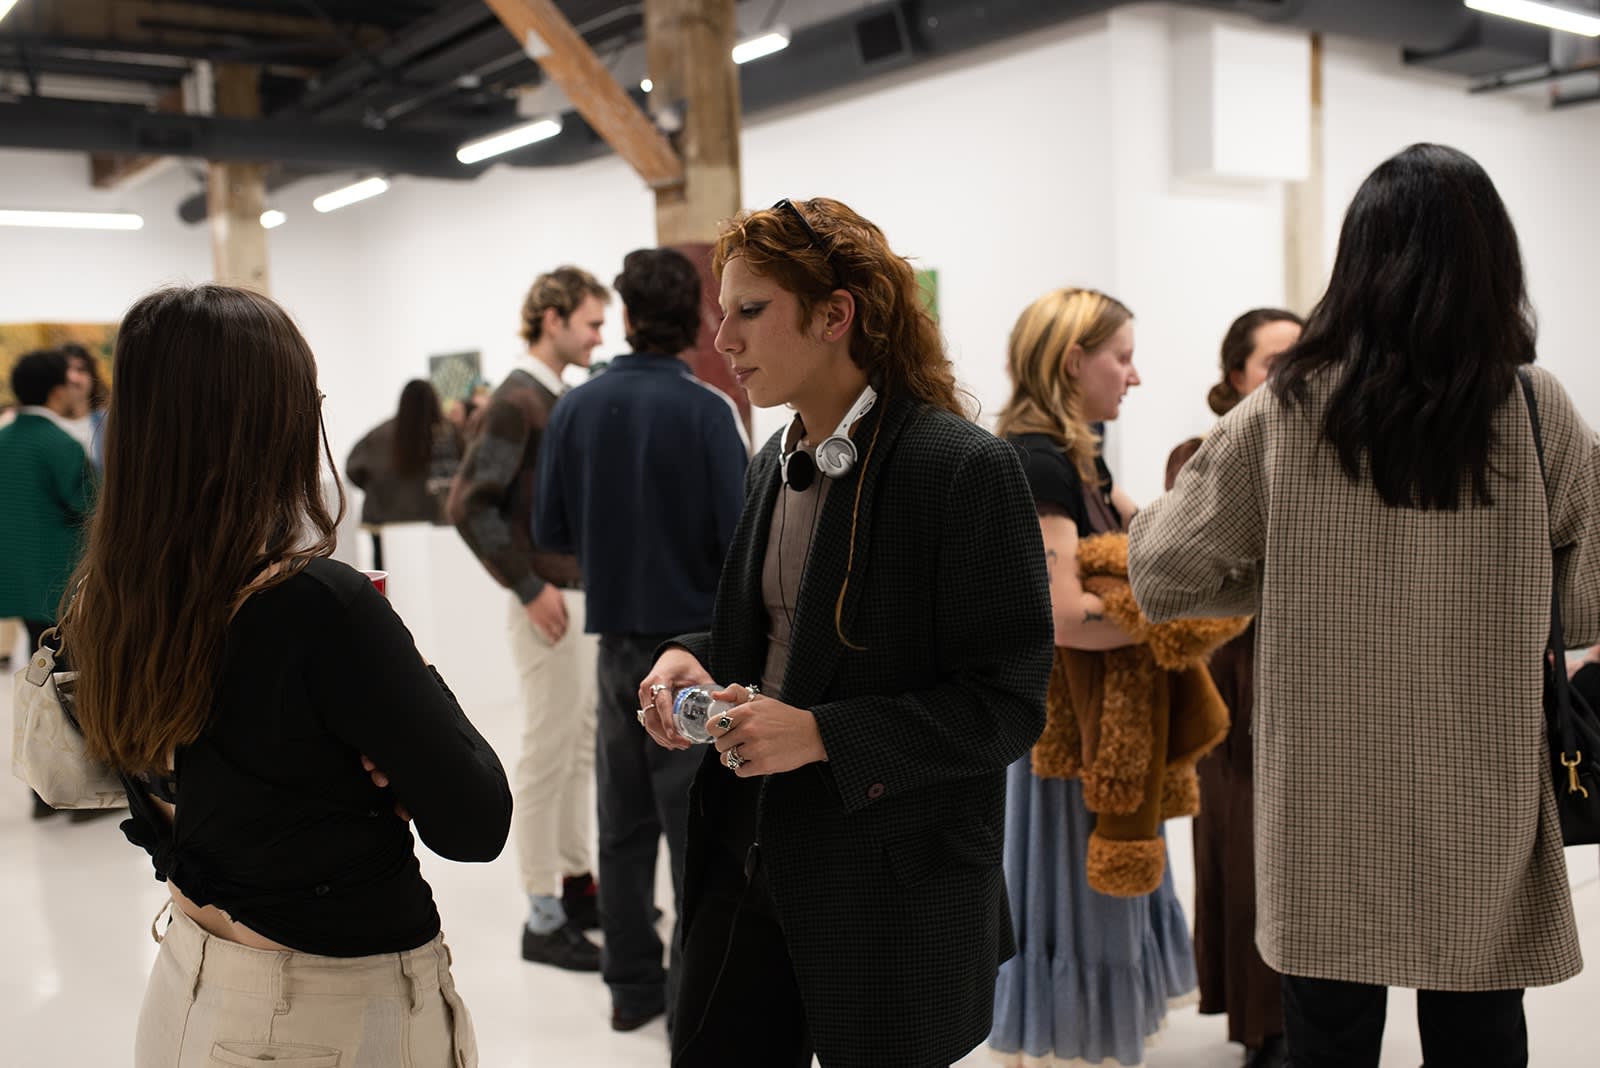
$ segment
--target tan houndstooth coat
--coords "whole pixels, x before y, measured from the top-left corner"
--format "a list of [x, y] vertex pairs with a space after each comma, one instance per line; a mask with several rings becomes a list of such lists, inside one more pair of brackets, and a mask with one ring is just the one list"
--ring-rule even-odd
[[1547, 635], [1553, 529], [1568, 642], [1578, 646], [1600, 638], [1600, 445], [1554, 377], [1533, 370], [1550, 471], [1548, 507], [1520, 387], [1513, 390], [1495, 417], [1491, 507], [1444, 512], [1386, 508], [1368, 482], [1350, 483], [1318, 431], [1332, 380], [1314, 378], [1309, 412], [1287, 411], [1263, 388], [1222, 421], [1165, 496], [1139, 514], [1131, 527], [1130, 570], [1135, 597], [1151, 620], [1258, 612], [1255, 721], [1258, 944], [1267, 963], [1285, 974], [1438, 990], [1479, 991], [1552, 984], [1577, 974], [1581, 961], [1549, 776], [1541, 707], [1541, 652]]

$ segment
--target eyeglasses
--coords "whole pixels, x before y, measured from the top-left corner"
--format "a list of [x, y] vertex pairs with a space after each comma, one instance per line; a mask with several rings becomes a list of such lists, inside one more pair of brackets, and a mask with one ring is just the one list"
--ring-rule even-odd
[[832, 271], [836, 285], [842, 288], [842, 284], [837, 267], [827, 246], [823, 243], [822, 238], [799, 208], [788, 198], [782, 198], [772, 206], [772, 210], [779, 211], [786, 210], [797, 219], [807, 234], [811, 244], [821, 253]]

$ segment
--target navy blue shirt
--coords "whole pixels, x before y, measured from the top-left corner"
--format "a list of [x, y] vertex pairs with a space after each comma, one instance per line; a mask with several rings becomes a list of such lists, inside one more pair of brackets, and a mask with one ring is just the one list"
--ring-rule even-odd
[[535, 542], [547, 549], [578, 555], [586, 596], [586, 630], [598, 634], [666, 635], [708, 629], [722, 565], [744, 502], [743, 480], [749, 450], [735, 406], [723, 392], [695, 378], [685, 362], [663, 355], [633, 354], [615, 358], [604, 373], [565, 394], [554, 409], [541, 443], [533, 524]]

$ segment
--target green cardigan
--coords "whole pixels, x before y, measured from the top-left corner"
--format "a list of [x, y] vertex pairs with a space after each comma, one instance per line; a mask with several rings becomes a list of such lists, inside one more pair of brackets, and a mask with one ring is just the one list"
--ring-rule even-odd
[[48, 418], [23, 411], [10, 426], [0, 428], [0, 574], [0, 617], [55, 622], [62, 593], [82, 553], [86, 521], [93, 498], [93, 476], [82, 444]]

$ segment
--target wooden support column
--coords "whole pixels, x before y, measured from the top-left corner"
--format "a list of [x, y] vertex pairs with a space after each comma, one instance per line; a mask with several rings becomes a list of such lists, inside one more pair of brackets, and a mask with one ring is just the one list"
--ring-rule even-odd
[[624, 160], [629, 163], [647, 184], [658, 190], [683, 184], [684, 167], [672, 145], [622, 88], [552, 0], [484, 0], [550, 79], [564, 91], [579, 113]]
[[732, 380], [725, 360], [715, 352], [712, 340], [717, 314], [717, 285], [710, 269], [711, 241], [719, 223], [740, 208], [739, 128], [740, 112], [737, 72], [730, 56], [735, 37], [734, 0], [646, 0], [647, 63], [653, 82], [652, 107], [664, 126], [675, 130], [683, 155], [617, 82], [551, 0], [484, 0], [551, 80], [562, 89], [582, 116], [657, 194], [657, 244], [679, 248], [695, 262], [702, 275], [705, 311], [698, 343], [682, 355], [701, 379], [718, 386], [738, 403], [748, 430], [750, 423], [748, 399]]
[[[210, 162], [209, 167], [208, 200], [215, 278], [218, 283], [248, 288], [267, 295], [270, 291], [266, 232], [259, 221], [265, 207], [264, 167], [261, 163]], [[216, 112], [223, 117], [256, 118], [260, 117], [259, 68], [233, 64], [218, 64], [215, 70]]]
[[1325, 195], [1326, 158], [1324, 128], [1324, 51], [1322, 35], [1311, 36], [1311, 76], [1310, 166], [1307, 180], [1287, 185], [1285, 199], [1285, 292], [1287, 307], [1303, 315], [1307, 314], [1321, 297], [1327, 283]]
[[740, 132], [741, 114], [738, 73], [730, 55], [736, 39], [735, 0], [646, 0], [647, 65], [652, 84], [651, 109], [658, 117], [670, 110], [682, 126], [675, 140], [684, 165], [685, 182], [679, 187], [657, 189], [657, 236], [661, 246], [714, 240], [719, 224], [741, 208]]

